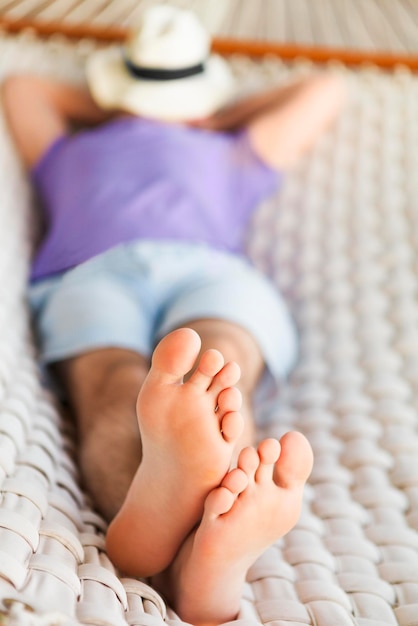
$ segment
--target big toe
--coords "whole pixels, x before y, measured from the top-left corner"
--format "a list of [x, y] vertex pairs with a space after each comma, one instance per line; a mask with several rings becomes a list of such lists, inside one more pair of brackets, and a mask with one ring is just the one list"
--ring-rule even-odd
[[151, 375], [158, 375], [159, 379], [167, 383], [174, 383], [182, 380], [185, 375], [193, 368], [199, 353], [201, 346], [201, 341], [199, 335], [193, 330], [189, 328], [180, 328], [170, 333], [162, 339], [155, 349], [152, 359]]
[[313, 462], [313, 453], [310, 445], [307, 439], [300, 432], [292, 431], [285, 434], [280, 440], [281, 449], [280, 456], [275, 465], [274, 475], [274, 479], [277, 485], [284, 488], [291, 488], [303, 485], [307, 480], [312, 470]]

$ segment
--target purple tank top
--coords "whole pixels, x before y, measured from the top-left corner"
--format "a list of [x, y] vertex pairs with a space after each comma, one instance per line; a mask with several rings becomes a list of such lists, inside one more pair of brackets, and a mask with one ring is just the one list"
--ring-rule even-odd
[[126, 117], [73, 135], [60, 137], [45, 153], [32, 171], [33, 181], [46, 214], [47, 233], [34, 259], [31, 278], [35, 280], [66, 270], [116, 245], [136, 239], [160, 239], [200, 242], [232, 252], [242, 252], [246, 229], [252, 213], [261, 200], [275, 191], [280, 181], [280, 175], [260, 160], [252, 150], [246, 132], [218, 133], [143, 119]]

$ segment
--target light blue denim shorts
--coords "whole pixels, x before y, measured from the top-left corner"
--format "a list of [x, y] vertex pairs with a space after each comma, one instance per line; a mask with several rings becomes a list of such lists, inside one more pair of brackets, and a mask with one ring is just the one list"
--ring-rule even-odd
[[149, 357], [158, 341], [168, 332], [196, 319], [211, 318], [226, 320], [242, 326], [254, 336], [259, 345], [268, 368], [276, 379], [284, 378], [294, 364], [297, 351], [296, 332], [287, 308], [276, 287], [244, 258], [210, 248], [203, 244], [144, 240], [117, 246], [61, 274], [46, 278], [31, 285], [29, 291], [29, 302], [38, 335], [41, 361], [45, 364], [55, 362], [99, 348], [116, 347], [129, 349]]

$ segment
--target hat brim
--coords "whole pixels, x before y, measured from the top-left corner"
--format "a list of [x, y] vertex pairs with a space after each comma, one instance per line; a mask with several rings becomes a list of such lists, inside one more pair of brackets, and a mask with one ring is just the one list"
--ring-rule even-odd
[[119, 109], [139, 115], [169, 121], [192, 120], [206, 117], [230, 100], [234, 92], [234, 79], [226, 62], [217, 55], [212, 55], [206, 60], [204, 72], [187, 78], [164, 81], [140, 79], [132, 76], [126, 68], [121, 50], [117, 48], [110, 48], [93, 53], [86, 64], [87, 81], [93, 98], [103, 109]]

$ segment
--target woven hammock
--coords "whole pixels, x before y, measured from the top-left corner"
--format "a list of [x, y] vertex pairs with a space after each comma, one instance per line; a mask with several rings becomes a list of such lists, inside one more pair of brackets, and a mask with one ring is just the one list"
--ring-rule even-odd
[[[222, 54], [238, 52], [259, 56], [268, 53], [279, 54], [282, 59], [292, 59], [302, 56], [320, 62], [332, 59], [354, 66], [368, 62], [390, 69], [399, 64], [418, 70], [418, 5], [415, 0], [317, 0], [230, 0], [215, 3], [208, 0], [168, 0], [171, 4], [195, 11], [214, 37], [213, 48]], [[128, 27], [137, 21], [143, 9], [165, 0], [0, 0], [0, 28], [13, 32], [29, 29], [48, 35], [58, 32], [75, 39], [88, 38], [105, 41], [120, 41], [124, 39]]]
[[[287, 299], [299, 328], [301, 348], [299, 363], [266, 413], [273, 419], [259, 435], [279, 437], [291, 428], [304, 432], [314, 448], [315, 463], [298, 526], [264, 553], [249, 571], [236, 626], [413, 626], [418, 624], [418, 212], [418, 77], [404, 66], [388, 74], [371, 65], [354, 71], [339, 65], [350, 86], [349, 102], [335, 125], [287, 179], [280, 195], [262, 206], [255, 216], [248, 251], [255, 264], [272, 277]], [[83, 491], [77, 466], [72, 425], [42, 383], [25, 300], [27, 273], [36, 230], [31, 191], [1, 114], [0, 131], [0, 624], [19, 626], [53, 625], [148, 626], [182, 623], [152, 588], [140, 580], [121, 578], [106, 555], [104, 540], [106, 526]], [[30, 71], [82, 82], [84, 61], [92, 41], [71, 42], [59, 34], [44, 41], [29, 31], [16, 36], [0, 35], [0, 79], [13, 72]], [[274, 56], [257, 61], [238, 54], [229, 60], [233, 70], [244, 84], [270, 84], [311, 70], [308, 60], [286, 64]]]

